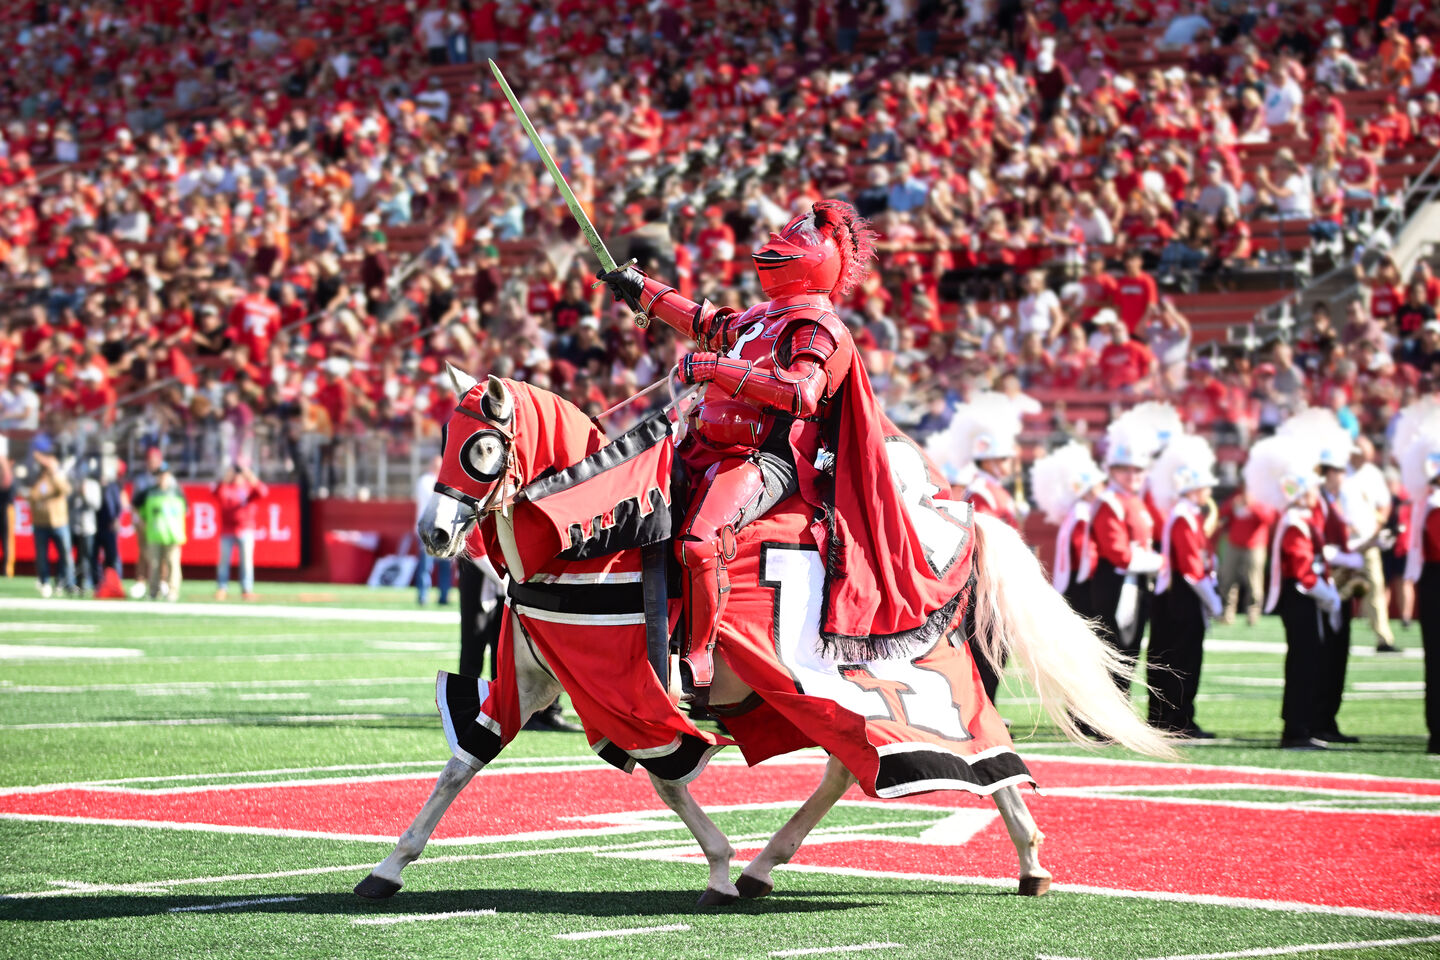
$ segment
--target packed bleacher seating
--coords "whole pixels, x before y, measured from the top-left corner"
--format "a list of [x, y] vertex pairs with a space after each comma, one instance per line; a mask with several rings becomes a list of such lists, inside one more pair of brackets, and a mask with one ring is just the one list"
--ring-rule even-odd
[[1383, 432], [1397, 408], [1440, 374], [1440, 283], [1423, 260], [1410, 276], [1355, 260], [1368, 292], [1338, 316], [1309, 309], [1278, 337], [1227, 338], [1322, 272], [1343, 267], [1440, 151], [1440, 14], [1431, 3], [1358, 3], [1250, 5], [1163, 0], [804, 2], [789, 6], [742, 0], [455, 2], [220, 0], [44, 3], [7, 4], [0, 25], [8, 62], [0, 118], [0, 427], [61, 434], [98, 425], [128, 437], [135, 451], [157, 439], [191, 471], [258, 456], [263, 467], [314, 468], [319, 485], [333, 484], [333, 447], [353, 436], [433, 437], [453, 401], [438, 380], [445, 361], [547, 385], [598, 411], [664, 374], [680, 347], [656, 326], [642, 333], [589, 282], [594, 262], [483, 63], [492, 56], [505, 68], [574, 188], [616, 251], [672, 278], [686, 295], [740, 304], [758, 293], [746, 254], [801, 203], [832, 195], [850, 199], [881, 231], [880, 271], [842, 307], [894, 419], [920, 436], [943, 426], [956, 399], [991, 385], [1041, 401], [1027, 420], [1031, 441], [1101, 430], [1116, 406], [1163, 394], [1222, 442], [1237, 446], [1305, 403], [1331, 406], [1357, 431]]

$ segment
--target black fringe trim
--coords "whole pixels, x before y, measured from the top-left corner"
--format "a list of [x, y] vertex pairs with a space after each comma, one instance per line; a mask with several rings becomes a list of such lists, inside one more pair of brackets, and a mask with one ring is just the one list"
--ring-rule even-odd
[[933, 612], [919, 625], [909, 630], [886, 635], [854, 636], [822, 632], [820, 639], [820, 651], [823, 657], [841, 662], [852, 663], [886, 660], [914, 659], [929, 651], [941, 637], [946, 635], [962, 603], [966, 603], [971, 592], [969, 583], [944, 605]]

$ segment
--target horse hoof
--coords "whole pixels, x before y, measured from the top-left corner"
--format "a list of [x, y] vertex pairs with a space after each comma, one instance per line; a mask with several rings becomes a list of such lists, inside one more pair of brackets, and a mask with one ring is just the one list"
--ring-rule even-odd
[[731, 894], [707, 888], [698, 899], [697, 907], [726, 906], [733, 904], [740, 898], [735, 894]]
[[1047, 895], [1051, 887], [1052, 878], [1047, 876], [1039, 876], [1035, 877], [1020, 877], [1018, 895], [1036, 897]]
[[770, 894], [774, 888], [773, 883], [742, 874], [736, 882], [737, 890], [740, 898], [749, 899], [762, 898]]
[[402, 884], [397, 882], [380, 877], [372, 873], [355, 886], [354, 893], [363, 898], [375, 900], [387, 899], [391, 897], [401, 889]]

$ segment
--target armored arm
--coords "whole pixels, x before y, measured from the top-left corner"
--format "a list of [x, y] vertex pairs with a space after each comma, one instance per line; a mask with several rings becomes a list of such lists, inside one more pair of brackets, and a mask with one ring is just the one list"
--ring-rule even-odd
[[800, 418], [814, 417], [819, 413], [820, 405], [833, 392], [831, 370], [839, 367], [836, 360], [847, 359], [843, 352], [850, 346], [840, 344], [833, 332], [822, 323], [802, 323], [785, 334], [785, 341], [777, 349], [777, 359], [788, 358], [788, 362], [778, 362], [770, 369], [757, 368], [752, 362], [705, 352], [686, 355], [681, 366], [681, 378], [690, 383], [711, 382], [734, 398], [740, 398], [769, 412]]
[[724, 335], [734, 310], [728, 307], [716, 307], [707, 301], [698, 304], [682, 296], [672, 287], [646, 275], [631, 266], [614, 272], [597, 274], [598, 278], [609, 286], [617, 300], [633, 300], [648, 317], [657, 319], [695, 341], [704, 348], [721, 352], [730, 349]]

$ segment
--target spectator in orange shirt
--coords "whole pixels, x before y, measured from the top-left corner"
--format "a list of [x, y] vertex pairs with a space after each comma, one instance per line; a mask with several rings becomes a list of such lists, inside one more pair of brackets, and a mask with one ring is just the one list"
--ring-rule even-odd
[[1378, 49], [1377, 58], [1381, 66], [1383, 82], [1388, 86], [1398, 86], [1408, 81], [1413, 63], [1410, 40], [1398, 30], [1398, 21], [1393, 17], [1386, 17], [1380, 24], [1383, 36]]

